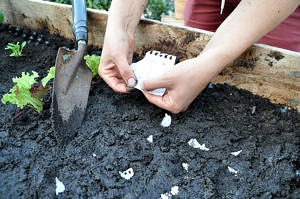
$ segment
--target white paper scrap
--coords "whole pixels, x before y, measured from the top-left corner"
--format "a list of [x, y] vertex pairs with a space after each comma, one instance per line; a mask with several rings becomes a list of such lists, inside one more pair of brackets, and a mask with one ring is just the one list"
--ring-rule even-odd
[[188, 143], [188, 144], [194, 148], [199, 148], [200, 150], [209, 151], [209, 148], [206, 147], [205, 144], [200, 145], [196, 139], [190, 139]]
[[94, 156], [92, 157], [96, 157], [96, 154], [95, 153], [91, 154]]
[[148, 141], [151, 143], [153, 143], [153, 135], [151, 135], [147, 138], [147, 142]]
[[119, 173], [121, 176], [123, 178], [127, 180], [131, 179], [132, 176], [133, 178], [134, 173], [132, 168], [127, 169], [126, 171], [122, 172], [119, 171]]
[[161, 199], [171, 199], [173, 195], [178, 195], [179, 191], [179, 187], [177, 186], [175, 186], [170, 189], [172, 190], [164, 194], [161, 194]]
[[56, 194], [57, 196], [60, 192], [61, 193], [65, 191], [65, 187], [64, 184], [60, 181], [59, 181], [57, 177], [55, 178], [56, 182]]
[[229, 172], [234, 174], [236, 177], [238, 173], [238, 171], [234, 169], [229, 166], [228, 167]]
[[[153, 78], [158, 77], [164, 73], [175, 65], [176, 57], [171, 55], [165, 54], [158, 51], [148, 51], [143, 59], [138, 62], [134, 63], [133, 62], [130, 66], [133, 71], [135, 75], [137, 80], [137, 85], [134, 87], [142, 91], [141, 86], [141, 85], [144, 80]], [[161, 96], [165, 93], [166, 89], [165, 88], [161, 88], [153, 91], [148, 92], [155, 95], [157, 95]]]
[[241, 149], [240, 151], [232, 152], [231, 154], [235, 156], [238, 156], [242, 151]]
[[165, 117], [163, 119], [161, 123], [161, 126], [165, 127], [169, 127], [171, 123], [171, 116], [166, 113], [165, 112]]
[[174, 195], [178, 195], [179, 191], [179, 187], [177, 186], [175, 186], [171, 188], [171, 194]]
[[161, 199], [171, 199], [172, 198], [172, 194], [168, 192], [164, 194], [161, 194]]
[[182, 167], [187, 171], [188, 171], [189, 165], [188, 163], [182, 163]]

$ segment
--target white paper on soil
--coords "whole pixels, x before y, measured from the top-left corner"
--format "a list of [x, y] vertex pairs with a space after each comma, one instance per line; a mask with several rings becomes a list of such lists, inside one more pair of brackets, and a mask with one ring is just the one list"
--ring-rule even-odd
[[60, 192], [61, 193], [65, 191], [65, 187], [64, 184], [60, 181], [59, 181], [57, 177], [55, 178], [56, 182], [56, 194], [57, 196]]
[[240, 151], [230, 153], [232, 154], [230, 155], [238, 156], [242, 151], [241, 149]]
[[[148, 51], [143, 59], [135, 63], [132, 63], [130, 66], [134, 73], [136, 77], [137, 81], [135, 88], [142, 90], [141, 85], [144, 80], [158, 77], [170, 69], [175, 66], [176, 57], [171, 55], [165, 54], [158, 51]], [[148, 92], [155, 95], [157, 95], [161, 96], [165, 93], [166, 89], [165, 88], [161, 88], [153, 91]]]
[[119, 173], [121, 176], [123, 178], [127, 180], [131, 179], [132, 176], [133, 178], [134, 173], [132, 168], [127, 169], [126, 171], [122, 172], [119, 171]]
[[153, 143], [153, 135], [151, 135], [147, 138], [147, 142], [148, 141], [151, 143]]
[[171, 199], [173, 195], [178, 195], [179, 191], [179, 187], [177, 186], [175, 186], [170, 189], [172, 190], [166, 193], [162, 194], [161, 193], [161, 198], [159, 199]]
[[169, 127], [171, 123], [171, 116], [166, 113], [165, 112], [165, 117], [163, 119], [161, 123], [161, 126], [165, 127]]
[[186, 163], [182, 163], [182, 166], [187, 172], [189, 167], [189, 164]]
[[190, 139], [188, 143], [189, 145], [190, 146], [194, 148], [199, 148], [200, 150], [209, 151], [209, 148], [206, 147], [205, 144], [200, 145], [196, 139]]
[[238, 173], [238, 171], [229, 166], [228, 167], [229, 172], [234, 174], [236, 176]]

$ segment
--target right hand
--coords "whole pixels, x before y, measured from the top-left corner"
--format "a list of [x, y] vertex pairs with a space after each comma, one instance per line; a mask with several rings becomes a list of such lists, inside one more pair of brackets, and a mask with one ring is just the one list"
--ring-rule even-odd
[[129, 65], [132, 62], [134, 43], [134, 36], [130, 36], [130, 34], [124, 31], [120, 28], [115, 29], [111, 28], [105, 34], [104, 44], [98, 71], [99, 74], [103, 79], [114, 91], [124, 93], [128, 93], [128, 87], [134, 87], [136, 84], [136, 78]]

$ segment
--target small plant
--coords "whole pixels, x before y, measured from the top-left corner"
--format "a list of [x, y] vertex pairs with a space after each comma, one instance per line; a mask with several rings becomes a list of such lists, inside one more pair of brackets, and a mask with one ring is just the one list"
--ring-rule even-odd
[[7, 48], [6, 46], [5, 50], [10, 50], [13, 52], [9, 55], [12, 56], [17, 57], [21, 56], [25, 56], [22, 53], [22, 51], [26, 44], [26, 41], [22, 42], [21, 46], [20, 46], [18, 41], [16, 44], [12, 43], [8, 43]]
[[1, 100], [5, 105], [8, 101], [9, 103], [17, 105], [18, 110], [19, 109], [23, 109], [26, 107], [30, 107], [32, 108], [39, 113], [43, 110], [43, 104], [42, 100], [44, 95], [51, 87], [46, 85], [50, 79], [54, 78], [55, 68], [56, 67], [51, 67], [46, 77], [42, 79], [42, 81], [36, 85], [37, 81], [35, 79], [39, 76], [37, 72], [33, 71], [31, 76], [29, 73], [22, 72], [22, 76], [20, 77], [16, 77], [12, 79], [14, 83], [17, 83], [14, 87], [10, 89], [10, 93], [4, 94]]
[[164, 15], [162, 14], [169, 15], [174, 12], [174, 6], [173, 1], [163, 0], [149, 0], [146, 8], [144, 11], [144, 16], [147, 18], [158, 20], [161, 20], [161, 16]]
[[2, 12], [0, 10], [0, 23], [3, 23], [4, 20], [4, 16]]
[[94, 77], [98, 74], [98, 69], [100, 61], [100, 58], [102, 57], [95, 55], [87, 55], [85, 56], [84, 57], [84, 58], [86, 61], [87, 66], [89, 67], [93, 74], [93, 78]]
[[[161, 20], [161, 15], [164, 14], [169, 15], [170, 13], [174, 13], [174, 1], [172, 0], [149, 0], [145, 10], [144, 13], [144, 17], [157, 20]], [[87, 8], [97, 9], [102, 10], [109, 10], [112, 0], [86, 0], [86, 4]], [[68, 4], [72, 4], [72, 0], [50, 0], [50, 1], [58, 3]]]

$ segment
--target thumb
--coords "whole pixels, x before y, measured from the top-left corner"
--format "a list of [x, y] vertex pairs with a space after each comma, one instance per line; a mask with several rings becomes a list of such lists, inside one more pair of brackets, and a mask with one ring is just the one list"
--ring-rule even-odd
[[128, 87], [134, 87], [136, 84], [136, 79], [134, 74], [129, 65], [128, 61], [125, 57], [121, 57], [116, 60], [115, 59], [115, 63], [118, 67], [118, 71], [119, 70], [121, 76], [126, 83]]
[[170, 88], [172, 84], [172, 82], [171, 78], [163, 76], [158, 76], [160, 77], [148, 79], [143, 81], [141, 87], [142, 90], [146, 91], [150, 91], [161, 88]]

